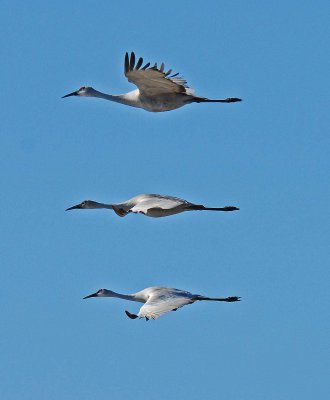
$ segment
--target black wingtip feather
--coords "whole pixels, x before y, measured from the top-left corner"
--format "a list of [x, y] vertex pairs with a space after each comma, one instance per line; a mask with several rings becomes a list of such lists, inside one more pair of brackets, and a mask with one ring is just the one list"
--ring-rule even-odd
[[143, 59], [144, 58], [140, 57], [135, 67], [135, 70], [138, 70], [141, 66], [143, 63]]
[[126, 315], [131, 319], [135, 319], [139, 317], [138, 316], [134, 314], [129, 312], [130, 311], [125, 310]]
[[128, 52], [126, 52], [125, 57], [125, 64], [124, 62], [125, 68], [124, 66], [125, 70], [125, 74], [127, 74], [129, 70], [129, 59]]
[[135, 53], [133, 52], [131, 52], [130, 62], [129, 69], [131, 71], [133, 70], [135, 62]]
[[150, 66], [150, 62], [148, 62], [145, 66], [140, 69], [144, 70], [146, 69]]

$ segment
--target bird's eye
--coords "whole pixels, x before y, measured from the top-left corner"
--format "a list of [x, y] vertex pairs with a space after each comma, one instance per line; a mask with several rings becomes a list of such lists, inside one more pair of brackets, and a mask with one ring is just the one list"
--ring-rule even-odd
[[84, 90], [87, 88], [85, 87], [84, 86], [80, 88], [79, 91]]

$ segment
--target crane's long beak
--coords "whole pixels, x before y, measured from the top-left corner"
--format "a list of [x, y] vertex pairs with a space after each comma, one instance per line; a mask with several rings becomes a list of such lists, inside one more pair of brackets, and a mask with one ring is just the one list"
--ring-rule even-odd
[[75, 91], [66, 95], [62, 96], [62, 98], [71, 97], [69, 96], [74, 96], [78, 95], [78, 91]]
[[83, 298], [84, 299], [90, 298], [93, 297], [97, 297], [97, 293], [98, 292], [94, 293]]
[[75, 209], [80, 209], [81, 207], [81, 205], [79, 204], [77, 205], [76, 205], [66, 209], [65, 211], [67, 211]]

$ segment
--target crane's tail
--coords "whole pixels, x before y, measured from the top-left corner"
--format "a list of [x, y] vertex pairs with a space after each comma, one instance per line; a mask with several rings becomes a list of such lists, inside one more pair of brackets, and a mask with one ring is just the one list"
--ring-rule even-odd
[[201, 296], [196, 299], [196, 300], [200, 300], [215, 301], [231, 302], [235, 302], [240, 301], [241, 297], [236, 296], [232, 296], [224, 298], [213, 298]]
[[216, 207], [206, 207], [202, 205], [191, 205], [187, 208], [190, 210], [203, 210], [220, 211], [224, 211], [226, 212], [231, 211], [235, 211], [239, 210], [239, 208], [234, 206]]
[[217, 99], [211, 99], [200, 97], [196, 97], [195, 99], [194, 97], [194, 102], [198, 103], [209, 102], [215, 102], [226, 103], [230, 103], [239, 102], [243, 100], [239, 98], [235, 98]]

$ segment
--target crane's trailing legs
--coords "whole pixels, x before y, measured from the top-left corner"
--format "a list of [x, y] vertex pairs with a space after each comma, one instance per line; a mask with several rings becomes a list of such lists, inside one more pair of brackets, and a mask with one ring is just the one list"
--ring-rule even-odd
[[202, 205], [192, 205], [187, 208], [189, 210], [198, 210], [217, 211], [225, 211], [223, 212], [237, 211], [240, 209], [234, 206], [216, 207], [206, 207]]
[[200, 300], [213, 301], [218, 301], [231, 302], [235, 302], [240, 301], [241, 297], [236, 296], [232, 296], [225, 298], [212, 298], [201, 296], [195, 299], [196, 301]]
[[200, 98], [196, 98], [195, 97], [194, 102], [198, 103], [209, 102], [213, 103], [212, 102], [230, 103], [239, 102], [243, 100], [239, 98], [234, 98], [218, 99], [214, 99]]

